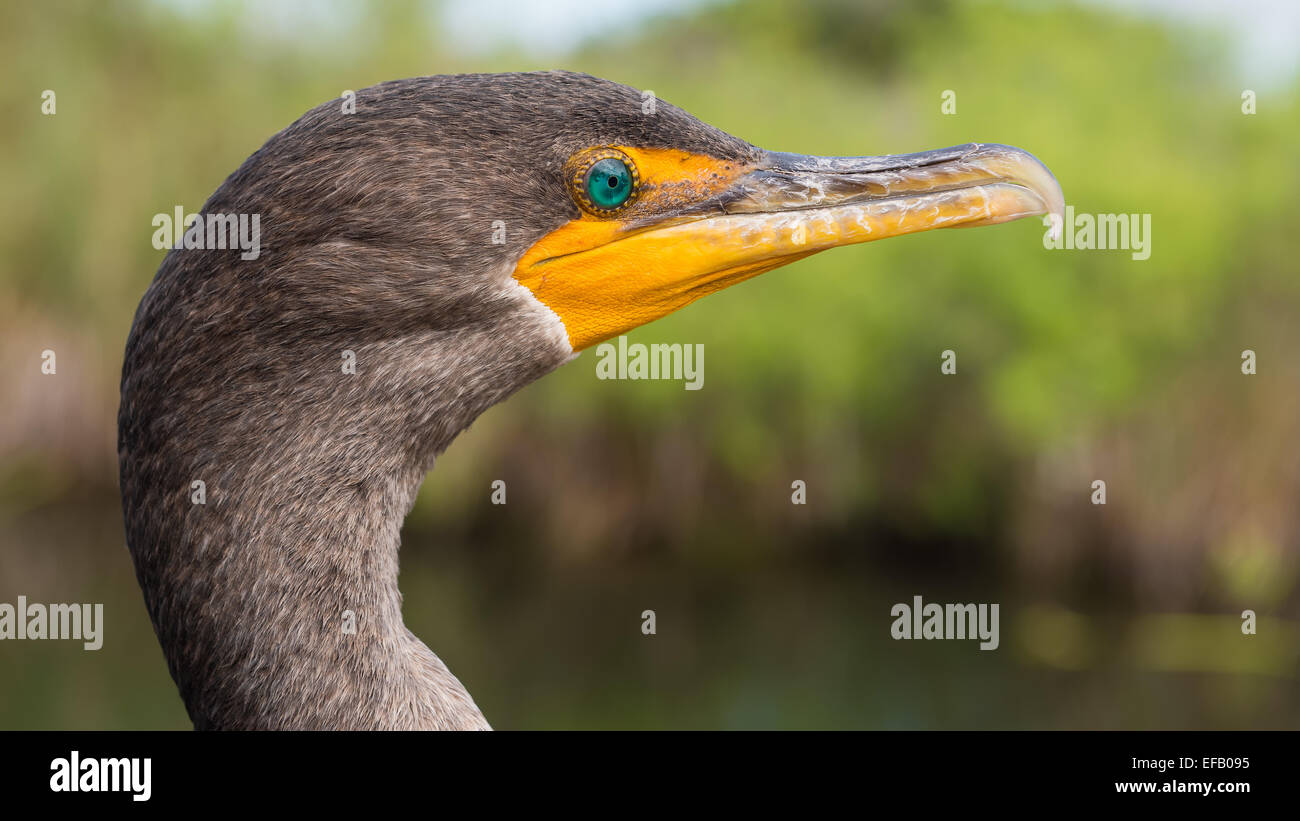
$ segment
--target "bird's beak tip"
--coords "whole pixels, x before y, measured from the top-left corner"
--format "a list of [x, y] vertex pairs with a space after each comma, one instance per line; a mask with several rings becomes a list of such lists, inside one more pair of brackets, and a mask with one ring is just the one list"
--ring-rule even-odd
[[1055, 231], [1059, 231], [1064, 211], [1064, 195], [1058, 182], [1045, 165], [1026, 150], [1002, 144], [971, 143], [940, 149], [909, 154], [854, 157], [826, 157], [768, 152], [760, 170], [777, 177], [777, 184], [754, 210], [775, 210], [840, 206], [926, 198], [926, 203], [941, 202], [945, 193], [992, 186], [1011, 186], [1033, 195], [1005, 202], [1015, 210], [991, 215], [986, 220], [966, 219], [952, 223], [941, 221], [927, 227], [986, 224], [1045, 213]]

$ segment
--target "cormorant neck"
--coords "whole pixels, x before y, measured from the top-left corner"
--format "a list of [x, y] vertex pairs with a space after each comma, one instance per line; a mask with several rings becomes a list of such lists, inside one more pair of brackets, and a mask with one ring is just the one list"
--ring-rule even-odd
[[398, 579], [399, 529], [434, 458], [483, 410], [573, 356], [558, 320], [529, 298], [517, 311], [502, 311], [499, 323], [453, 334], [434, 330], [354, 346], [355, 374], [339, 368], [343, 341], [280, 343], [250, 328], [244, 336], [255, 343], [232, 352], [236, 362], [208, 365], [227, 331], [211, 325], [168, 327], [166, 335], [152, 331], [154, 307], [146, 299], [128, 347], [119, 424], [119, 453], [128, 541], [155, 628], [190, 714], [198, 728], [450, 729], [488, 726], [460, 682], [403, 624]]
[[243, 464], [232, 463], [208, 484], [205, 502], [177, 510], [175, 543], [158, 547], [162, 573], [151, 582], [154, 620], [174, 674], [197, 728], [364, 729], [468, 729], [488, 726], [470, 696], [443, 664], [403, 623], [398, 583], [400, 527], [418, 488], [423, 471], [395, 464], [346, 479], [324, 463], [326, 455], [270, 448], [266, 458]]

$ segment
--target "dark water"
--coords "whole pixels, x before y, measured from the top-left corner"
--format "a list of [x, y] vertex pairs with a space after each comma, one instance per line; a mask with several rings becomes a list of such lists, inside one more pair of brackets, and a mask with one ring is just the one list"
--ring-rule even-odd
[[[545, 544], [504, 540], [470, 543], [429, 526], [407, 528], [402, 577], [407, 622], [461, 678], [496, 728], [1300, 728], [1300, 693], [1295, 685], [1296, 645], [1266, 634], [1285, 622], [1242, 638], [1234, 617], [1129, 612], [1117, 609], [1069, 610], [1037, 603], [1025, 590], [1007, 589], [1000, 596], [1000, 648], [982, 652], [973, 641], [896, 641], [890, 638], [890, 606], [919, 594], [934, 602], [978, 601], [991, 587], [923, 566], [880, 568], [865, 543], [812, 541], [781, 551], [761, 546], [771, 540], [737, 531], [684, 551], [650, 549], [557, 560]], [[188, 719], [170, 680], [134, 581], [115, 500], [108, 497], [28, 511], [3, 523], [0, 600], [103, 602], [105, 646], [91, 653], [72, 641], [0, 642], [0, 728], [189, 728]], [[650, 608], [656, 613], [656, 635], [642, 635], [640, 614]], [[733, 560], [749, 541], [758, 546], [741, 561]]]

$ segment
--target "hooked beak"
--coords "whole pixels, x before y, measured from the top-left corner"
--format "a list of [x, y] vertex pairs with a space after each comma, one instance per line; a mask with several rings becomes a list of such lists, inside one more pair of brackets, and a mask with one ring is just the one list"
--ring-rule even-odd
[[760, 167], [739, 180], [723, 198], [726, 213], [765, 215], [751, 225], [789, 225], [811, 251], [936, 228], [988, 225], [1041, 214], [1054, 215], [1053, 230], [1059, 231], [1064, 208], [1063, 191], [1049, 170], [1032, 155], [1018, 148], [994, 144], [970, 144], [931, 151], [874, 157], [825, 157], [769, 152]]
[[697, 181], [698, 195], [682, 206], [630, 215], [595, 228], [579, 219], [539, 241], [518, 264], [515, 277], [562, 318], [575, 351], [670, 313], [702, 296], [822, 250], [938, 228], [980, 226], [1047, 213], [1053, 234], [1061, 230], [1065, 202], [1059, 184], [1043, 164], [1022, 149], [997, 144], [969, 144], [920, 153], [869, 157], [819, 157], [767, 151], [757, 163], [724, 176], [716, 169], [711, 176], [725, 179], [720, 187]]

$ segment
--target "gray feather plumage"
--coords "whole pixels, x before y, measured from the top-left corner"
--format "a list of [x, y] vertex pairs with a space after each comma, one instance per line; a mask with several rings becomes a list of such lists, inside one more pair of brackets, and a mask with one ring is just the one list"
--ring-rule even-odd
[[[119, 458], [127, 538], [147, 606], [180, 693], [197, 728], [371, 729], [488, 727], [464, 687], [403, 624], [397, 579], [400, 526], [432, 461], [480, 412], [573, 357], [559, 320], [510, 277], [515, 263], [538, 238], [579, 214], [564, 185], [562, 165], [573, 152], [595, 144], [673, 146], [722, 158], [750, 159], [757, 150], [660, 101], [653, 116], [643, 115], [639, 91], [583, 75], [544, 73], [420, 78], [387, 83], [357, 92], [356, 114], [341, 114], [338, 100], [313, 109], [254, 153], [208, 200], [203, 212], [261, 214], [262, 253], [246, 261], [235, 251], [171, 250], [139, 306], [125, 353], [119, 419]], [[196, 479], [206, 483], [206, 505], [192, 504], [189, 489]], [[343, 350], [356, 352], [357, 373], [342, 373]], [[341, 630], [344, 610], [356, 613], [356, 635]], [[506, 226], [506, 244], [490, 242], [496, 219]]]

